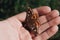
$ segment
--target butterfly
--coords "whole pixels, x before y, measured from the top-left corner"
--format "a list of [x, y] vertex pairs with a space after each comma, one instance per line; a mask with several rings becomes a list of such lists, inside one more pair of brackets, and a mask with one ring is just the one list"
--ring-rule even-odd
[[39, 18], [39, 14], [34, 12], [30, 7], [28, 7], [26, 12], [27, 14], [25, 21], [23, 24], [24, 27], [31, 33], [35, 34], [35, 37], [38, 33], [37, 31], [39, 24], [39, 23], [37, 19]]

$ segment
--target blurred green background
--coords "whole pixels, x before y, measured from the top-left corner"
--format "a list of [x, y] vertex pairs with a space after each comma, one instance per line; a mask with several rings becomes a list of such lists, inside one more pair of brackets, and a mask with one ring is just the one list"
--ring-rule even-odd
[[[29, 1], [23, 0], [0, 0], [0, 20], [3, 20], [17, 14], [21, 12], [25, 11], [25, 9], [28, 2], [28, 5], [32, 8], [34, 8], [42, 6], [49, 6], [53, 9], [51, 10], [56, 9], [60, 11], [60, 0], [27, 0]], [[48, 40], [60, 40], [60, 27], [59, 30], [56, 35], [55, 35]], [[58, 24], [58, 26], [59, 26], [59, 25]]]

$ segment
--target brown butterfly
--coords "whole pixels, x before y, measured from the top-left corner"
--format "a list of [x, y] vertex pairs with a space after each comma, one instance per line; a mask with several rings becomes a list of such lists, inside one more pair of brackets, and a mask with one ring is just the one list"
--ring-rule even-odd
[[38, 32], [37, 31], [39, 24], [39, 22], [37, 20], [39, 16], [39, 14], [38, 13], [34, 13], [34, 11], [29, 7], [28, 7], [26, 12], [27, 14], [25, 22], [24, 21], [23, 25], [28, 31], [33, 33], [33, 34], [37, 35]]

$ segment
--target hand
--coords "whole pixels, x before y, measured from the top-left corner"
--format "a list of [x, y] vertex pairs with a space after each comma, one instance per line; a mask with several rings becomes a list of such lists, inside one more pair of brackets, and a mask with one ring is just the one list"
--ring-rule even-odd
[[38, 18], [41, 26], [39, 27], [38, 32], [41, 34], [39, 35], [38, 35], [34, 38], [32, 38], [32, 34], [29, 33], [28, 30], [27, 30], [23, 27], [22, 22], [24, 22], [26, 17], [26, 12], [21, 13], [12, 17], [0, 22], [0, 40], [46, 40], [53, 36], [58, 30], [58, 26], [56, 25], [60, 24], [60, 20], [59, 13], [57, 10], [52, 10], [51, 12], [51, 8], [47, 6], [42, 6], [44, 7], [41, 7], [33, 9], [35, 12], [39, 13], [40, 17]]

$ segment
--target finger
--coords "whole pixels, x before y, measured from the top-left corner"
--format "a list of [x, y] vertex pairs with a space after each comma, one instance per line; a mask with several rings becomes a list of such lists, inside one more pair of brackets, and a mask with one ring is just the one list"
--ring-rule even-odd
[[60, 24], [60, 17], [58, 17], [54, 19], [40, 26], [37, 31], [38, 31], [39, 35], [41, 33], [52, 26]]
[[41, 39], [46, 40], [53, 36], [55, 33], [56, 35], [56, 33], [58, 30], [58, 26], [54, 26], [52, 27], [40, 35], [41, 37]]
[[[59, 11], [58, 10], [54, 10], [48, 14], [46, 15], [47, 20], [49, 21], [50, 20], [54, 18], [59, 16]], [[46, 38], [49, 38], [54, 35], [53, 34], [51, 36], [46, 35], [46, 32], [43, 33], [44, 36], [43, 37], [45, 38], [43, 40]], [[46, 35], [46, 37], [44, 37]], [[54, 27], [55, 27], [55, 26]], [[45, 34], [45, 35], [44, 34]], [[38, 38], [38, 37], [37, 38]]]
[[47, 13], [46, 17], [48, 21], [54, 19], [54, 18], [59, 16], [59, 11], [58, 10], [55, 10], [51, 11], [48, 15]]
[[[46, 16], [42, 16], [37, 19], [39, 23], [39, 25], [41, 25], [45, 23], [46, 21], [47, 23]], [[36, 36], [32, 33], [31, 32], [32, 38]]]
[[20, 40], [32, 40], [30, 33], [22, 27], [21, 27], [19, 31], [19, 36]]
[[35, 40], [39, 39], [37, 40], [46, 40], [53, 36], [58, 30], [58, 26], [54, 26], [52, 27], [46, 31], [34, 38]]
[[47, 6], [44, 6], [37, 8], [37, 10], [40, 15], [44, 15], [49, 14], [50, 11], [51, 13], [51, 8]]
[[43, 23], [47, 22], [46, 16], [42, 16], [37, 19], [40, 25], [45, 24]]
[[46, 15], [47, 16], [43, 15], [45, 16], [40, 16], [38, 19], [40, 25], [46, 23], [46, 22], [51, 20], [54, 19], [54, 18], [59, 16], [59, 11], [57, 10], [53, 10], [53, 11]]
[[37, 36], [32, 40], [42, 40], [41, 36], [39, 35]]
[[[34, 10], [36, 10], [34, 12], [38, 13], [37, 12], [41, 14], [46, 14], [50, 12], [51, 11], [50, 7], [46, 6], [42, 6], [44, 7], [41, 7], [33, 9]], [[14, 17], [23, 22], [24, 20], [25, 22], [26, 16], [26, 12], [23, 12], [19, 14], [14, 16]]]
[[55, 35], [58, 30], [58, 26], [53, 26], [53, 27], [46, 31], [49, 36], [47, 39], [48, 39], [54, 35], [54, 33]]
[[[59, 16], [59, 11], [57, 10], [52, 10], [54, 11], [50, 12], [50, 14], [47, 14], [45, 19], [43, 18], [40, 19], [40, 23], [42, 24], [50, 20], [54, 19], [54, 18]], [[45, 20], [46, 20], [46, 21], [45, 22]]]

